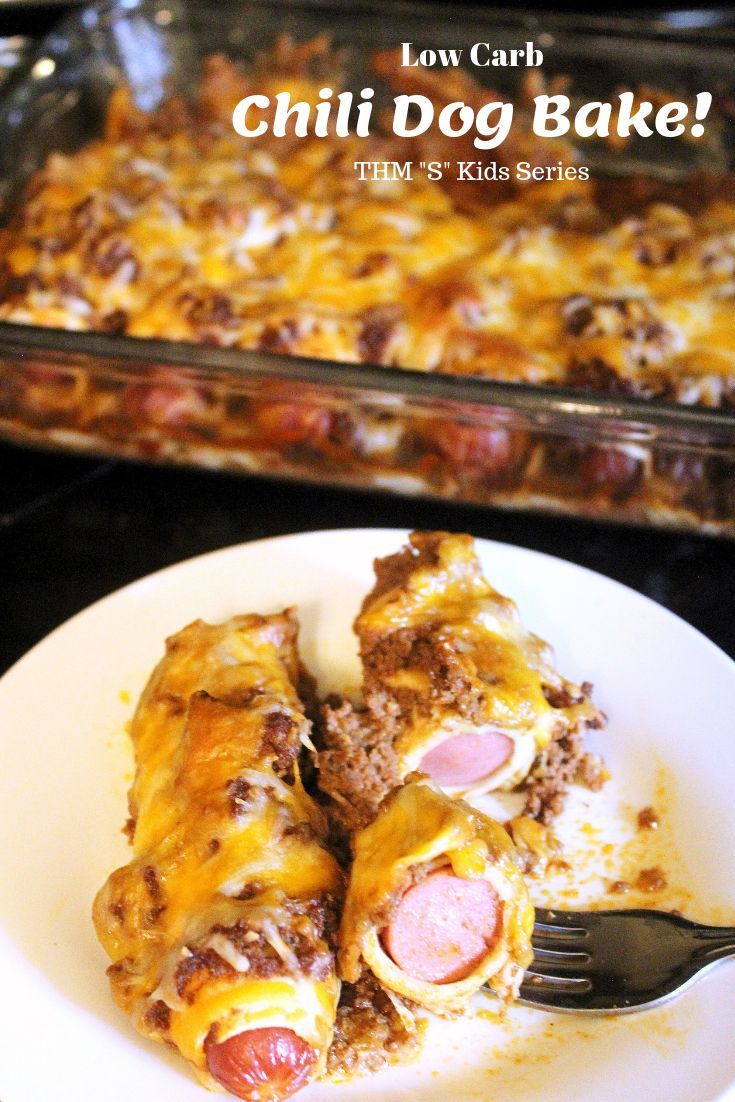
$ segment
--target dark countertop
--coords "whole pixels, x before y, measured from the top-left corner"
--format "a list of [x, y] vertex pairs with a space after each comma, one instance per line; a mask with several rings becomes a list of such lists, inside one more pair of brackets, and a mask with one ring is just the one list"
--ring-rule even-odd
[[735, 621], [732, 614], [735, 546], [729, 542], [637, 529], [597, 525], [555, 517], [538, 517], [422, 501], [171, 468], [157, 468], [31, 452], [0, 443], [0, 671], [4, 669], [59, 624], [94, 601], [138, 577], [197, 554], [256, 538], [306, 530], [351, 527], [447, 528], [532, 548], [584, 565], [627, 584], [679, 614], [735, 658]]

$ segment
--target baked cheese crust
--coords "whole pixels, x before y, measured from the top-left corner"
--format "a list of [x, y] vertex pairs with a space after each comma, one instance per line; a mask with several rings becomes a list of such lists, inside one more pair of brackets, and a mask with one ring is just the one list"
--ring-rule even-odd
[[[106, 330], [142, 337], [210, 343], [353, 363], [361, 362], [522, 382], [562, 384], [715, 405], [732, 400], [735, 384], [735, 327], [732, 323], [735, 270], [735, 204], [730, 186], [699, 191], [694, 181], [683, 203], [629, 195], [627, 204], [593, 181], [557, 181], [512, 185], [433, 182], [421, 170], [410, 180], [359, 181], [354, 161], [413, 159], [417, 148], [388, 134], [364, 138], [238, 138], [230, 124], [237, 100], [256, 89], [266, 96], [288, 88], [294, 97], [317, 104], [325, 70], [338, 88], [339, 64], [322, 40], [300, 46], [281, 41], [269, 65], [243, 72], [221, 56], [207, 59], [194, 105], [173, 98], [150, 116], [139, 110], [125, 87], [112, 94], [105, 135], [71, 155], [53, 154], [32, 180], [12, 221], [0, 235], [0, 319], [77, 330]], [[550, 162], [552, 146], [529, 148], [522, 138], [496, 155], [527, 155]], [[378, 54], [375, 68], [399, 90], [412, 80]], [[441, 84], [424, 73], [422, 90], [442, 102]], [[466, 97], [483, 95], [466, 74], [457, 75]], [[453, 144], [454, 158], [478, 152]]]
[[290, 1029], [316, 1050], [315, 1075], [324, 1072], [340, 992], [332, 941], [341, 886], [341, 871], [322, 841], [327, 828], [322, 814], [300, 784], [297, 758], [302, 745], [310, 745], [309, 730], [296, 690], [299, 673], [294, 612], [270, 616], [243, 616], [215, 626], [198, 621], [168, 639], [166, 654], [150, 678], [134, 716], [131, 730], [137, 768], [130, 796], [133, 859], [111, 875], [95, 900], [93, 917], [97, 934], [112, 963], [108, 971], [114, 998], [143, 1035], [171, 1044], [189, 1061], [205, 1086], [220, 1089], [206, 1067], [206, 1041], [222, 1042], [246, 1029], [281, 1027]]

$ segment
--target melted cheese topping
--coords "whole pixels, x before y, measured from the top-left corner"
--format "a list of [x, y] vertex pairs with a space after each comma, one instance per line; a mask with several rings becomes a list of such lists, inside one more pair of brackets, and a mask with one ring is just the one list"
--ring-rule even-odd
[[[440, 533], [413, 533], [409, 548], [377, 564], [378, 584], [366, 599], [355, 624], [366, 670], [364, 686], [369, 707], [374, 694], [385, 694], [396, 702], [395, 744], [402, 776], [412, 772], [431, 749], [450, 737], [489, 728], [512, 739], [513, 749], [510, 759], [491, 775], [467, 786], [447, 789], [450, 795], [476, 794], [493, 789], [514, 787], [527, 775], [536, 757], [546, 748], [554, 735], [600, 715], [580, 688], [563, 680], [553, 667], [549, 646], [524, 628], [514, 602], [495, 591], [482, 574], [471, 536]], [[563, 707], [553, 707], [548, 698], [553, 691], [569, 702]]]
[[[388, 798], [374, 822], [352, 838], [353, 860], [340, 935], [341, 944], [340, 963], [343, 976], [352, 983], [359, 977], [363, 961], [385, 987], [434, 1011], [459, 1010], [479, 987], [487, 983], [502, 997], [509, 998], [516, 994], [525, 968], [533, 957], [529, 942], [535, 914], [516, 863], [512, 841], [502, 826], [461, 801], [452, 801], [425, 779], [411, 781]], [[457, 876], [468, 879], [485, 878], [493, 885], [502, 903], [502, 928], [498, 941], [477, 967], [463, 980], [435, 985], [414, 979], [397, 966], [384, 951], [378, 938], [395, 904], [410, 884], [409, 874], [414, 867], [430, 864], [432, 869], [447, 864]]]
[[[272, 617], [244, 616], [214, 627], [197, 621], [167, 641], [167, 653], [147, 684], [131, 725], [137, 768], [129, 799], [134, 822], [133, 861], [112, 874], [94, 903], [96, 933], [113, 962], [109, 973], [116, 1000], [144, 1034], [173, 1041], [208, 1086], [217, 1086], [207, 1072], [204, 1043], [214, 1025], [220, 1042], [245, 1029], [269, 1025], [289, 1027], [317, 1050], [320, 1071], [330, 1042], [339, 990], [333, 959], [308, 906], [340, 892], [339, 867], [322, 843], [324, 817], [302, 788], [295, 758], [309, 731], [294, 684], [298, 676], [295, 615], [290, 611]], [[322, 966], [317, 975], [302, 969], [297, 948], [303, 944], [320, 955]], [[280, 778], [291, 771], [291, 784]]]
[[[229, 127], [229, 116], [247, 81], [222, 59], [206, 68], [197, 111], [145, 116], [121, 88], [110, 103], [107, 134], [71, 156], [54, 154], [34, 179], [10, 227], [0, 235], [0, 318], [72, 329], [112, 329], [138, 337], [207, 342], [350, 362], [361, 361], [535, 383], [576, 381], [594, 387], [602, 373], [618, 379], [621, 387], [718, 405], [724, 383], [735, 377], [735, 329], [731, 320], [735, 276], [735, 202], [714, 198], [690, 213], [670, 203], [651, 203], [615, 217], [593, 181], [552, 181], [505, 188], [430, 181], [420, 170], [412, 180], [359, 181], [354, 161], [405, 159], [405, 148], [395, 138], [241, 139]], [[260, 76], [260, 87], [289, 88], [294, 95], [316, 103], [322, 82], [280, 72]]]

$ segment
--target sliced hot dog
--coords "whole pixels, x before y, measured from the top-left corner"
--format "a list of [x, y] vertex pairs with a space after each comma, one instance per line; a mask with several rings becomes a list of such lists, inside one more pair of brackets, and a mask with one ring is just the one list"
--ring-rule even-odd
[[441, 870], [431, 874], [408, 890], [399, 903], [389, 925], [381, 933], [384, 948], [396, 964], [414, 979], [439, 984], [461, 980], [471, 973], [494, 946], [500, 934], [502, 905], [495, 889], [484, 879], [469, 880], [461, 878], [448, 871]]
[[496, 730], [458, 735], [447, 739], [431, 749], [422, 759], [418, 769], [426, 773], [439, 785], [446, 787], [464, 786], [475, 783], [491, 775], [507, 762], [513, 752], [513, 740]]
[[250, 1030], [239, 1033], [220, 1043], [208, 1041], [205, 1046], [208, 1067], [211, 1074], [224, 1088], [234, 1095], [249, 1102], [278, 1102], [289, 1097], [306, 1084], [317, 1057], [314, 1048], [288, 1028], [271, 1027]]
[[127, 412], [134, 417], [139, 417], [154, 425], [168, 427], [184, 428], [194, 423], [199, 423], [206, 419], [210, 411], [210, 405], [200, 390], [192, 386], [174, 385], [164, 382], [159, 382], [154, 385], [145, 383], [128, 385], [125, 392], [124, 403]]

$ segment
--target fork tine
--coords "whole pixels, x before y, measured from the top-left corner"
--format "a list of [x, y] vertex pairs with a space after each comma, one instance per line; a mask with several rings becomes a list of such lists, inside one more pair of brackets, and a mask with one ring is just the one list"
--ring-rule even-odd
[[564, 954], [584, 952], [588, 958], [586, 951], [589, 935], [588, 929], [579, 925], [560, 926], [545, 923], [536, 919], [532, 934], [532, 942], [534, 950], [538, 955], [544, 951]]
[[553, 994], [578, 996], [589, 993], [592, 989], [592, 982], [589, 977], [581, 976], [563, 976], [543, 973], [536, 970], [535, 960], [531, 967], [526, 973], [521, 988], [521, 993], [530, 998]]
[[560, 936], [586, 936], [588, 932], [588, 927], [584, 919], [591, 917], [579, 912], [545, 909], [547, 908], [535, 907], [535, 927], [541, 930], [548, 930]]
[[553, 951], [566, 952], [583, 951], [589, 938], [588, 931], [580, 929], [565, 929], [535, 924], [532, 933], [532, 942], [535, 949], [545, 949]]
[[591, 963], [591, 955], [584, 951], [571, 951], [548, 949], [534, 944], [534, 951], [533, 970], [546, 974], [547, 968], [581, 972], [585, 971]]
[[678, 915], [646, 909], [626, 909], [586, 912], [557, 911], [537, 908], [532, 940], [535, 956], [521, 985], [519, 1000], [522, 1004], [548, 1010], [595, 1015], [629, 1013], [662, 1004], [685, 989], [722, 959], [735, 951], [735, 928], [704, 926]]

